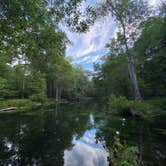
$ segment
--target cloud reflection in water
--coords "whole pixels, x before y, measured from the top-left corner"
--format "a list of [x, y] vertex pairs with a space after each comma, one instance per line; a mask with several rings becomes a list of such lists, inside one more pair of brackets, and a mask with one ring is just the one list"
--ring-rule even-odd
[[[104, 147], [103, 148], [104, 143], [99, 141], [97, 143], [96, 140], [96, 133], [98, 130], [94, 128], [93, 128], [89, 130], [86, 130], [84, 134], [81, 138], [77, 140], [75, 135], [73, 138], [72, 142], [74, 145], [72, 149], [70, 150], [65, 150], [64, 153], [64, 166], [106, 166], [108, 165], [107, 156], [108, 158], [108, 153]], [[90, 118], [92, 118], [91, 115]]]

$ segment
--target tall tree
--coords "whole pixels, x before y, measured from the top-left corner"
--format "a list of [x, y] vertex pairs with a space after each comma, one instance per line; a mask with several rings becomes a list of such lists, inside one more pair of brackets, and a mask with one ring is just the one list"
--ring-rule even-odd
[[[96, 9], [96, 10], [93, 8], [88, 6], [86, 12], [87, 10], [87, 14], [88, 18], [80, 17], [80, 12], [77, 17], [77, 11], [75, 17], [73, 17], [74, 22], [71, 21], [71, 23], [69, 25], [73, 26], [72, 22], [75, 26], [74, 30], [81, 32], [83, 32], [87, 30], [89, 26], [89, 25], [93, 24], [95, 19], [98, 17], [109, 15], [111, 12], [112, 18], [116, 21], [119, 31], [118, 45], [119, 47], [117, 53], [121, 54], [125, 52], [127, 54], [128, 64], [128, 69], [130, 80], [133, 97], [137, 100], [139, 100], [142, 98], [140, 92], [138, 85], [137, 77], [135, 69], [134, 53], [131, 50], [136, 40], [141, 33], [140, 25], [142, 21], [145, 21], [148, 17], [150, 13], [149, 10], [147, 1], [141, 0], [105, 0], [100, 3]], [[69, 18], [69, 22], [70, 23], [70, 22]]]
[[128, 68], [130, 79], [133, 97], [137, 100], [141, 99], [141, 95], [139, 90], [136, 72], [135, 70], [134, 57], [133, 53], [130, 48], [131, 48], [139, 35], [141, 31], [140, 31], [139, 27], [141, 22], [147, 19], [148, 14], [149, 15], [147, 3], [145, 1], [141, 0], [106, 0], [99, 8], [97, 12], [98, 12], [99, 15], [105, 15], [111, 13], [116, 22], [119, 29], [119, 48], [118, 53], [124, 53], [124, 51], [127, 55], [128, 63]]

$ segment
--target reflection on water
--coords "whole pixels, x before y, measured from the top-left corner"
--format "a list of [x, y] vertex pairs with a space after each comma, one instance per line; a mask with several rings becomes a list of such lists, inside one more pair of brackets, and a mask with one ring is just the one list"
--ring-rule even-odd
[[142, 151], [142, 155], [145, 165], [150, 166], [165, 166], [166, 160], [165, 151], [166, 153], [166, 145], [165, 141], [166, 139], [165, 128], [166, 124], [165, 117], [160, 117], [156, 118], [151, 122], [141, 121], [129, 119], [125, 119], [121, 117], [113, 116], [107, 116], [104, 114], [98, 112], [89, 115], [89, 113], [84, 110], [78, 111], [67, 109], [56, 114], [55, 111], [42, 111], [38, 110], [37, 112], [17, 114], [0, 114], [0, 166], [67, 166], [105, 166], [109, 165], [107, 159], [108, 155], [107, 148], [109, 148], [115, 135], [118, 135], [121, 141], [130, 146], [138, 146]]
[[[98, 130], [98, 129], [92, 127], [91, 129], [85, 131], [85, 132], [81, 138], [77, 139], [77, 136], [75, 135], [73, 136], [72, 143], [74, 145], [71, 150], [65, 150], [64, 153], [64, 166], [106, 166], [108, 165], [107, 156], [108, 158], [108, 153], [104, 147], [104, 142], [102, 142], [96, 139], [96, 134]], [[93, 125], [95, 124], [93, 115], [91, 114], [90, 113], [89, 120], [90, 124]]]
[[90, 114], [89, 117], [89, 121], [92, 126], [94, 125], [94, 118], [93, 114]]

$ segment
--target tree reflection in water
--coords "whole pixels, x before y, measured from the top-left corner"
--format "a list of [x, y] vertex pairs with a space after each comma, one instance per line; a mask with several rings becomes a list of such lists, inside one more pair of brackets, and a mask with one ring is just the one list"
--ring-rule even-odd
[[26, 114], [19, 115], [19, 114], [8, 115], [6, 114], [0, 116], [0, 165], [3, 166], [10, 165], [14, 166], [27, 165], [45, 165], [54, 166], [52, 165], [60, 166], [64, 164], [63, 157], [65, 149], [72, 147], [72, 141], [71, 143], [72, 137], [76, 132], [79, 137], [85, 131], [88, 123], [88, 114], [81, 115], [80, 114], [78, 118], [78, 113], [73, 111], [69, 112], [62, 112], [57, 115], [53, 111], [47, 112], [49, 111], [40, 112], [39, 112], [26, 115]]
[[[115, 134], [119, 135], [121, 141], [130, 146], [134, 146], [143, 147], [142, 154], [143, 159], [147, 165], [157, 165], [164, 166], [166, 160], [165, 153], [166, 149], [165, 138], [166, 138], [161, 127], [165, 125], [165, 117], [154, 118], [154, 122], [142, 121], [131, 119], [122, 119], [121, 117], [113, 116], [106, 116], [102, 113], [96, 112], [94, 116], [87, 111], [83, 110], [68, 110], [60, 111], [56, 115], [54, 111], [38, 111], [30, 113], [14, 114], [0, 114], [0, 166], [22, 166], [26, 165], [49, 166], [74, 166], [78, 165], [83, 166], [104, 166], [108, 165], [107, 158], [109, 154], [105, 148], [105, 147], [109, 148], [112, 143]], [[141, 133], [140, 130], [140, 126], [142, 125]], [[140, 139], [144, 141], [139, 141]]]

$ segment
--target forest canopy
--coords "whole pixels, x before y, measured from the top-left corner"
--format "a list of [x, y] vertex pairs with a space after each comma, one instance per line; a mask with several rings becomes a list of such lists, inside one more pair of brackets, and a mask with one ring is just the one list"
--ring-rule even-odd
[[[60, 21], [64, 20], [69, 23], [69, 17], [75, 10], [77, 6], [79, 6], [80, 2], [72, 1], [68, 3], [64, 1], [56, 1], [53, 3], [52, 1], [34, 0], [30, 1], [22, 0], [9, 0], [5, 1], [1, 1], [0, 26], [0, 38], [1, 42], [0, 47], [0, 88], [1, 98], [30, 98], [34, 100], [43, 100], [47, 97], [55, 98], [60, 98], [64, 96], [71, 99], [79, 97], [84, 94], [84, 87], [81, 93], [78, 87], [81, 85], [87, 87], [89, 82], [87, 74], [79, 67], [73, 67], [69, 59], [65, 56], [67, 46], [70, 42], [65, 33], [59, 27]], [[77, 95], [78, 92], [81, 95]]]
[[[28, 2], [25, 0], [2, 0], [0, 7], [1, 11], [0, 16], [0, 84], [1, 99], [20, 98], [30, 98], [33, 100], [43, 100], [46, 98], [55, 98], [59, 99], [64, 98], [74, 100], [78, 100], [86, 96], [95, 97], [100, 97], [104, 98], [113, 94], [139, 100], [143, 98], [163, 96], [166, 94], [165, 61], [166, 36], [165, 29], [166, 25], [165, 12], [165, 3], [163, 3], [157, 11], [152, 12], [146, 1], [141, 0], [137, 1], [132, 0], [106, 1], [98, 4], [94, 7], [87, 5], [85, 11], [80, 11], [82, 0], [72, 0], [68, 1], [62, 0], [51, 1], [35, 0]], [[104, 60], [102, 64], [95, 64], [93, 78], [91, 73], [83, 70], [81, 66], [74, 67], [69, 59], [66, 55], [66, 51], [67, 45], [71, 44], [70, 40], [61, 28], [62, 24], [69, 27], [70, 30], [81, 33], [87, 31], [89, 27], [93, 25], [97, 19], [104, 18], [107, 14], [116, 22], [118, 29], [116, 36], [110, 40], [107, 46], [109, 52], [104, 56]]]

